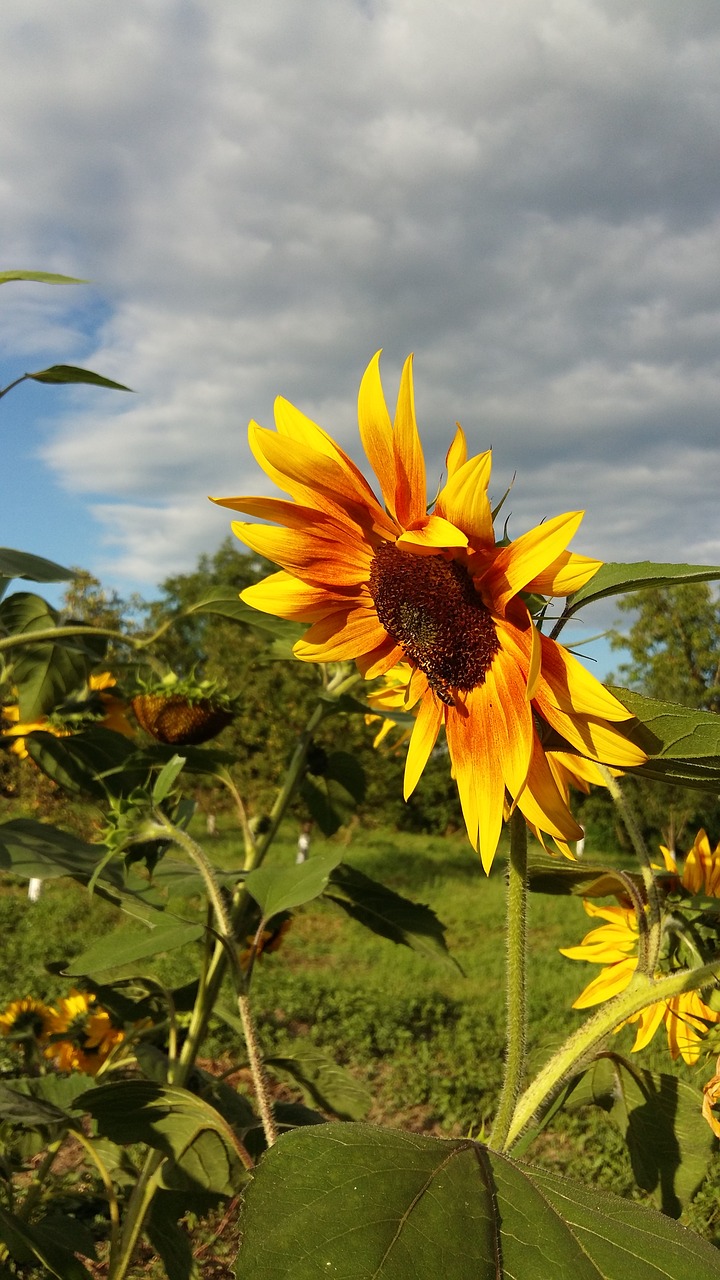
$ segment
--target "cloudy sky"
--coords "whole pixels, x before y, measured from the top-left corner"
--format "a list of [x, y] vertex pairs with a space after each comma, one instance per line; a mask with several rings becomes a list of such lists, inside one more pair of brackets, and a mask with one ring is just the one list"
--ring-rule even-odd
[[358, 457], [355, 405], [359, 377], [375, 349], [384, 347], [383, 378], [391, 402], [405, 353], [414, 349], [418, 416], [432, 476], [438, 476], [453, 424], [461, 420], [474, 451], [494, 446], [494, 497], [518, 474], [508, 504], [513, 535], [565, 509], [588, 511], [574, 549], [605, 558], [720, 563], [720, 357], [720, 6], [716, 0], [322, 0], [124, 0], [121, 6], [95, 0], [3, 0], [0, 22], [0, 208], [4, 267], [61, 271], [93, 282], [73, 290], [11, 283], [0, 294], [0, 375], [3, 381], [53, 362], [80, 363], [131, 386], [134, 395], [26, 384], [0, 404], [3, 450], [0, 542], [87, 567], [122, 591], [151, 589], [167, 574], [189, 568], [226, 535], [229, 513], [208, 503], [205, 495], [269, 491], [246, 448], [247, 419], [271, 425], [274, 395], [283, 394], [335, 434]]

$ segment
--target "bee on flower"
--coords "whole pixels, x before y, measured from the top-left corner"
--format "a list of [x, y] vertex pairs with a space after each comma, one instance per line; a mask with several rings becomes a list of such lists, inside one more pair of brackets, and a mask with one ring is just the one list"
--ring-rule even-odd
[[360, 470], [327, 433], [282, 398], [275, 402], [275, 432], [250, 422], [249, 444], [261, 468], [289, 498], [237, 497], [215, 499], [219, 504], [271, 524], [236, 521], [232, 530], [248, 547], [278, 564], [281, 570], [242, 592], [243, 601], [262, 611], [309, 625], [293, 652], [308, 662], [354, 661], [366, 680], [377, 679], [403, 662], [410, 670], [405, 707], [417, 710], [405, 766], [404, 795], [412, 795], [440, 733], [444, 730], [469, 838], [488, 872], [493, 863], [508, 797], [533, 827], [566, 844], [583, 837], [548, 761], [546, 748], [551, 736], [559, 735], [561, 749], [620, 769], [644, 764], [647, 756], [616, 727], [630, 718], [626, 709], [560, 644], [541, 634], [536, 622], [549, 597], [567, 597], [589, 582], [601, 563], [567, 550], [584, 513], [570, 512], [545, 521], [512, 542], [496, 541], [489, 493], [491, 451], [468, 457], [465, 435], [459, 425], [446, 455], [447, 478], [429, 508], [424, 455], [416, 423], [411, 358], [404, 365], [394, 420], [388, 414], [376, 354], [362, 378], [358, 405], [360, 436], [383, 498], [380, 502]]

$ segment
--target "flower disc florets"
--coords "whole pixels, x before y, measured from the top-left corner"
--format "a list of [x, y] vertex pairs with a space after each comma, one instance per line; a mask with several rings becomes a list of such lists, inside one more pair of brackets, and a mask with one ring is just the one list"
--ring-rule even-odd
[[370, 568], [369, 589], [376, 606], [378, 616], [390, 636], [401, 645], [405, 655], [427, 676], [429, 685], [446, 705], [454, 705], [452, 690], [469, 691], [482, 684], [500, 645], [491, 615], [476, 590], [468, 571], [457, 561], [439, 556], [419, 556], [402, 550], [390, 542], [382, 542], [376, 551]]

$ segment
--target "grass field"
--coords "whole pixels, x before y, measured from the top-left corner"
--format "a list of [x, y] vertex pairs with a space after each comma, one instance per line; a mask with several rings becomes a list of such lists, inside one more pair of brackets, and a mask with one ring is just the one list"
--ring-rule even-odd
[[[448, 1136], [479, 1135], [492, 1116], [501, 1082], [504, 1035], [504, 859], [500, 854], [488, 879], [464, 836], [428, 837], [359, 828], [344, 838], [346, 861], [399, 892], [431, 906], [446, 926], [449, 950], [459, 966], [438, 963], [375, 936], [329, 903], [313, 903], [299, 910], [279, 952], [262, 958], [256, 967], [253, 983], [254, 1008], [265, 1050], [304, 1039], [320, 1047], [372, 1090], [372, 1121]], [[109, 929], [139, 928], [70, 883], [50, 882], [38, 904], [28, 904], [23, 884], [7, 882], [0, 888], [0, 1002], [32, 993], [49, 997], [67, 989], [68, 982], [47, 973], [44, 964], [77, 954]], [[596, 970], [561, 957], [557, 948], [578, 942], [590, 926], [577, 898], [532, 895], [530, 918], [530, 984], [528, 1045], [533, 1068], [579, 1023], [581, 1015], [571, 1010], [572, 1001]], [[579, 1180], [637, 1196], [624, 1144], [602, 1112], [590, 1110], [556, 1119], [525, 1156]], [[719, 1234], [718, 1183], [711, 1184], [697, 1198], [687, 1220], [710, 1237]], [[194, 955], [182, 951], [153, 962], [153, 970], [167, 983], [177, 984], [195, 975]], [[228, 1028], [220, 1025], [212, 1031], [205, 1053], [226, 1063], [242, 1060], [242, 1048]], [[205, 841], [209, 853], [220, 866], [238, 865], [239, 851], [221, 824], [219, 836]], [[669, 1071], [667, 1047], [659, 1035], [642, 1057], [644, 1066]], [[293, 861], [296, 831], [289, 826], [273, 849], [272, 861]], [[629, 1053], [634, 1034], [627, 1028], [617, 1036], [614, 1047]], [[708, 1076], [707, 1064], [699, 1074], [683, 1067], [684, 1076], [698, 1084]], [[318, 855], [328, 846], [318, 837], [311, 852]], [[183, 915], [193, 911], [193, 903], [182, 903]]]

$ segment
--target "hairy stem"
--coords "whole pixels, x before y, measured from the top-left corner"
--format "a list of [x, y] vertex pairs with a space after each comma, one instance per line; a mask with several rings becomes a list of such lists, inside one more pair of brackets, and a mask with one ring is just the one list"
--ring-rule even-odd
[[527, 830], [524, 818], [518, 808], [514, 810], [510, 824], [511, 845], [508, 871], [506, 980], [507, 984], [507, 1018], [505, 1075], [498, 1108], [488, 1144], [491, 1149], [501, 1150], [506, 1139], [523, 1082], [526, 1049], [527, 995], [526, 987], [527, 949]]

